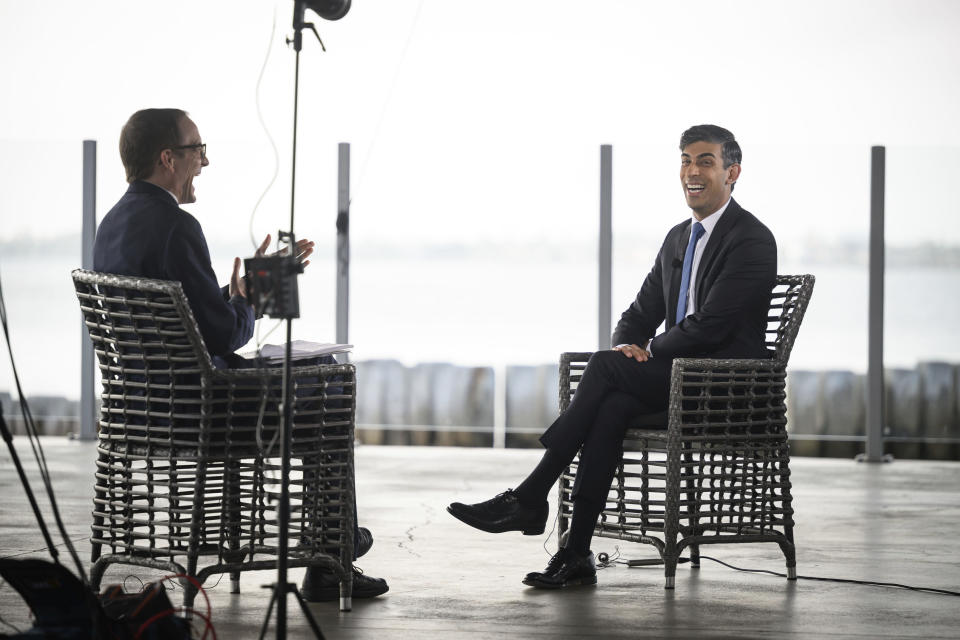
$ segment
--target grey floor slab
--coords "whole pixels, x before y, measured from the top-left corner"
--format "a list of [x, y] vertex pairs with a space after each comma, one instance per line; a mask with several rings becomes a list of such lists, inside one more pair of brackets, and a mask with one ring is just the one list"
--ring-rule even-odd
[[[664, 591], [662, 568], [631, 568], [618, 564], [601, 571], [597, 587], [547, 593], [527, 588], [519, 582], [527, 571], [542, 569], [555, 547], [555, 537], [481, 534], [452, 519], [444, 510], [449, 501], [479, 501], [516, 484], [538, 459], [539, 451], [365, 446], [357, 448], [360, 520], [375, 532], [375, 547], [359, 563], [367, 573], [388, 579], [390, 593], [372, 601], [355, 601], [354, 611], [341, 614], [333, 604], [310, 605], [328, 638], [494, 638], [509, 636], [555, 638], [607, 637], [614, 638], [960, 638], [960, 598], [894, 589], [802, 580], [792, 583], [776, 576], [737, 572], [706, 560], [699, 571], [680, 565], [675, 592]], [[801, 575], [888, 581], [960, 591], [960, 564], [949, 543], [960, 520], [960, 463], [900, 461], [887, 465], [862, 465], [842, 460], [795, 458], [792, 465], [797, 516], [798, 570]], [[88, 556], [89, 513], [94, 445], [47, 437], [43, 442], [68, 531], [85, 560]], [[244, 573], [240, 595], [230, 595], [226, 580], [207, 589], [219, 638], [257, 638], [270, 593], [259, 587], [273, 579], [271, 572]], [[0, 556], [48, 557], [5, 449], [0, 452]], [[701, 551], [737, 566], [783, 572], [783, 559], [775, 545], [717, 545]], [[0, 617], [20, 627], [29, 627], [29, 616], [15, 591], [0, 583]], [[597, 539], [593, 549], [626, 558], [654, 557], [650, 547]], [[116, 568], [105, 579], [134, 588], [152, 575], [142, 570]], [[289, 601], [290, 638], [312, 637], [297, 607]], [[22, 458], [31, 457], [24, 437], [16, 439]], [[39, 492], [36, 472], [30, 474]]]

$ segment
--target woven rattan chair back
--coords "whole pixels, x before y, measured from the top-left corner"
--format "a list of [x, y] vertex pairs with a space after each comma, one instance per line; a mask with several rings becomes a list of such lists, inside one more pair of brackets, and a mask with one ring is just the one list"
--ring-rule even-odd
[[786, 366], [788, 362], [814, 287], [815, 277], [809, 274], [803, 275], [781, 275], [777, 277], [775, 286], [771, 296], [770, 313], [768, 317], [767, 345], [775, 354], [774, 359]]
[[[675, 569], [681, 552], [689, 546], [691, 564], [698, 567], [700, 543], [777, 542], [785, 555], [789, 576], [796, 576], [786, 412], [786, 367], [815, 283], [812, 275], [778, 276], [771, 298], [767, 337], [770, 359], [675, 359], [672, 367], [669, 409], [665, 414], [641, 417], [639, 427], [626, 430], [624, 453], [594, 535], [650, 544], [657, 549], [665, 565], [666, 588], [674, 588]], [[560, 411], [567, 408], [591, 353], [562, 353], [560, 364]], [[572, 514], [571, 491], [578, 464], [578, 457], [559, 481], [561, 545]]]
[[[282, 383], [279, 368], [221, 370], [214, 368], [180, 284], [77, 270], [72, 274], [83, 317], [98, 360], [102, 384], [92, 536], [94, 566], [91, 573], [96, 588], [110, 564], [138, 565], [189, 576], [201, 584], [212, 573], [231, 573], [233, 591], [238, 591], [240, 571], [274, 568], [276, 553], [279, 400]], [[326, 565], [343, 577], [341, 608], [349, 609], [352, 574], [354, 499], [353, 448], [356, 376], [352, 365], [294, 366], [293, 443], [289, 566]], [[190, 606], [198, 589], [188, 580], [184, 586], [184, 606]]]

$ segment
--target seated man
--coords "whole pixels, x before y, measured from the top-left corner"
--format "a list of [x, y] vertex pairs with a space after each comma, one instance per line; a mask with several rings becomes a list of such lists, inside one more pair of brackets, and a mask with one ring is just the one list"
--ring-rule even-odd
[[[680, 138], [681, 186], [692, 216], [669, 230], [653, 266], [632, 304], [624, 311], [613, 335], [614, 349], [592, 354], [569, 406], [539, 439], [547, 449], [537, 467], [518, 486], [484, 502], [471, 505], [453, 502], [447, 511], [470, 526], [493, 533], [517, 530], [528, 536], [543, 533], [548, 516], [548, 493], [579, 450], [580, 460], [573, 489], [573, 511], [567, 542], [542, 572], [530, 572], [522, 581], [531, 587], [548, 589], [596, 584], [596, 569], [590, 543], [622, 453], [624, 431], [634, 417], [667, 409], [673, 358], [766, 358], [765, 333], [770, 296], [776, 277], [777, 248], [774, 236], [762, 222], [738, 205], [731, 195], [741, 171], [741, 150], [732, 133], [716, 125], [698, 125], [686, 130]], [[654, 336], [661, 323], [666, 323], [664, 332]]]
[[[178, 205], [196, 201], [193, 179], [209, 162], [197, 127], [184, 111], [177, 109], [144, 109], [133, 114], [121, 130], [120, 152], [130, 186], [125, 194], [106, 215], [99, 226], [94, 247], [94, 269], [101, 272], [176, 281], [180, 281], [215, 367], [253, 366], [234, 352], [249, 341], [253, 334], [255, 313], [246, 296], [240, 257], [235, 258], [229, 285], [221, 289], [214, 274], [206, 241], [199, 222]], [[304, 581], [303, 594], [310, 601], [333, 601], [339, 598], [339, 580], [332, 571], [311, 566]], [[354, 567], [353, 598], [367, 598], [384, 594], [389, 588], [384, 580], [367, 576]], [[372, 536], [368, 529], [356, 527], [355, 532], [355, 557], [362, 556], [372, 545]], [[296, 246], [298, 256], [305, 266], [315, 244], [301, 239]], [[261, 256], [270, 243], [269, 234], [256, 252]]]

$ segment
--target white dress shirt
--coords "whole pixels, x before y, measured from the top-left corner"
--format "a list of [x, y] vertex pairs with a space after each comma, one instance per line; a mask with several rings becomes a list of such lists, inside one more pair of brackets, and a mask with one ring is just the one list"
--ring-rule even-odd
[[694, 216], [691, 225], [699, 221], [706, 232], [699, 239], [695, 248], [691, 269], [688, 292], [688, 298], [685, 317], [695, 313], [696, 307], [695, 286], [699, 265], [705, 248], [713, 230], [727, 207], [728, 207], [730, 200], [729, 198], [724, 205], [717, 211], [702, 220], [697, 220]]
[[[695, 248], [687, 294], [688, 298], [685, 317], [694, 313], [696, 308], [695, 289], [696, 278], [700, 262], [705, 248], [712, 232], [730, 202], [729, 197], [722, 207], [702, 220], [698, 220], [693, 216], [691, 226], [699, 221], [704, 228], [704, 233], [699, 239]], [[653, 353], [650, 344], [652, 338], [645, 348], [652, 357]], [[666, 312], [675, 314], [676, 308]], [[622, 344], [615, 347], [622, 347], [627, 345]]]

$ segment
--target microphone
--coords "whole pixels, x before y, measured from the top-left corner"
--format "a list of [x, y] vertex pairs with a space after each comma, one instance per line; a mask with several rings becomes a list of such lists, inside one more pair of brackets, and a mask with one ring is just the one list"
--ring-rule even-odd
[[683, 260], [675, 257], [673, 260], [672, 265], [673, 268], [681, 268], [683, 265]]

